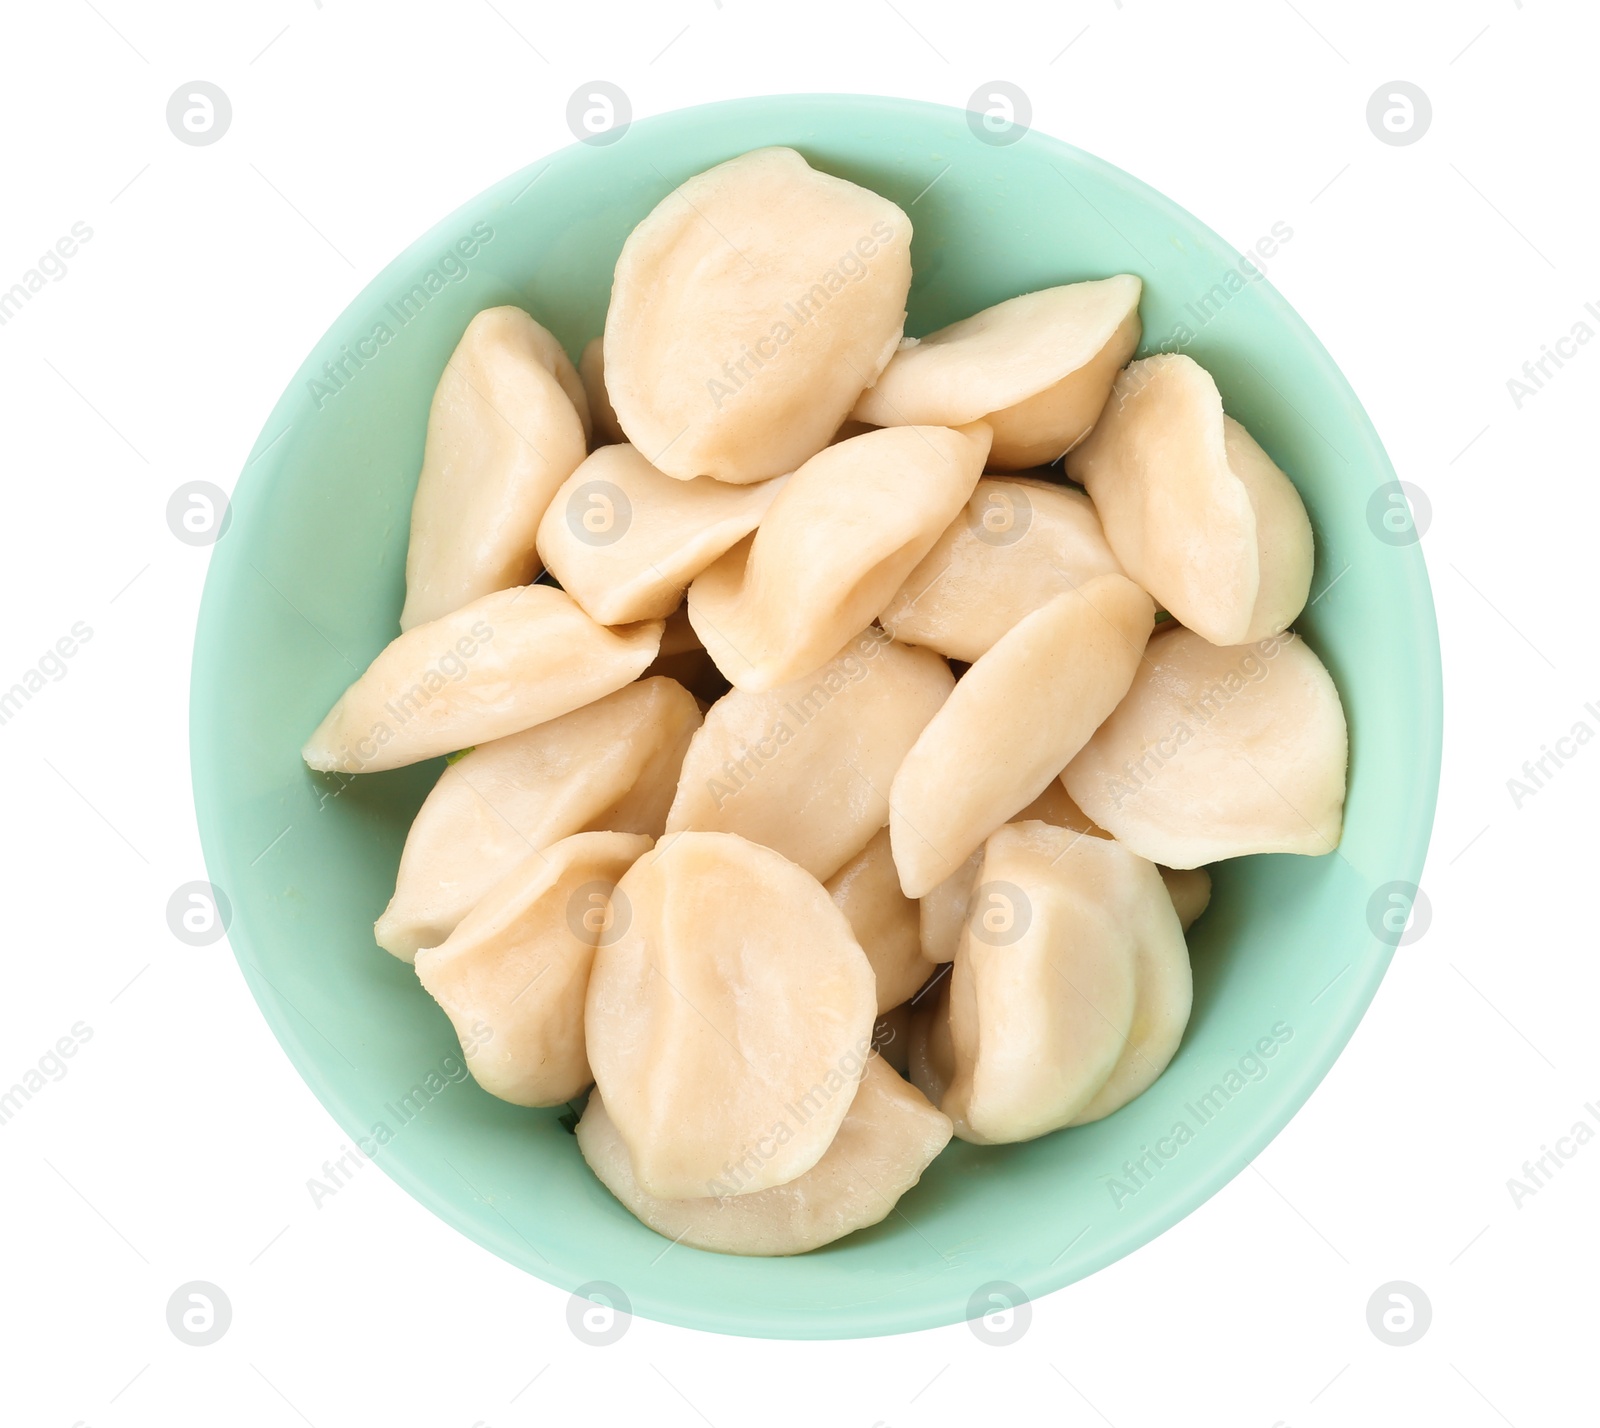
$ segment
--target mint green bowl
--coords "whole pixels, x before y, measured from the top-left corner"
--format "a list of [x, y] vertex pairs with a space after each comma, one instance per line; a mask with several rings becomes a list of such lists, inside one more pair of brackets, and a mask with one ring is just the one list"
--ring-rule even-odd
[[[1395, 475], [1360, 404], [1316, 338], [1266, 281], [1227, 282], [1240, 257], [1193, 217], [1119, 170], [1036, 132], [1007, 147], [979, 142], [964, 111], [872, 96], [790, 96], [718, 103], [640, 122], [610, 146], [573, 146], [493, 186], [408, 248], [338, 317], [279, 400], [236, 485], [230, 526], [214, 550], [196, 635], [191, 724], [194, 787], [209, 876], [232, 903], [231, 944], [263, 1013], [295, 1066], [356, 1144], [423, 1204], [492, 1252], [567, 1290], [599, 1280], [622, 1288], [636, 1313], [686, 1326], [745, 1335], [814, 1338], [896, 1333], [963, 1320], [978, 1288], [1002, 1280], [1035, 1297], [1082, 1278], [1153, 1239], [1234, 1177], [1297, 1111], [1350, 1038], [1393, 954], [1368, 911], [1384, 884], [1418, 881], [1432, 821], [1441, 751], [1441, 688], [1435, 618], [1420, 547], [1385, 543], [1369, 524], [1369, 500]], [[1144, 278], [1145, 351], [1179, 341], [1216, 376], [1226, 405], [1299, 485], [1316, 529], [1318, 598], [1297, 625], [1334, 674], [1350, 720], [1352, 753], [1346, 835], [1336, 856], [1254, 856], [1218, 866], [1214, 902], [1192, 934], [1195, 1014], [1176, 1059], [1149, 1093], [1105, 1121], [1019, 1146], [982, 1150], [954, 1142], [886, 1223], [798, 1259], [741, 1259], [672, 1246], [635, 1221], [590, 1174], [556, 1112], [517, 1109], [452, 1076], [459, 1049], [447, 1021], [406, 966], [375, 947], [370, 926], [390, 895], [405, 832], [441, 763], [349, 780], [309, 773], [297, 750], [337, 695], [397, 631], [410, 507], [433, 386], [472, 313], [500, 303], [526, 307], [574, 352], [601, 329], [614, 261], [627, 232], [681, 179], [753, 147], [779, 144], [896, 200], [916, 225], [909, 331], [919, 334], [1024, 290], [1127, 271]]]

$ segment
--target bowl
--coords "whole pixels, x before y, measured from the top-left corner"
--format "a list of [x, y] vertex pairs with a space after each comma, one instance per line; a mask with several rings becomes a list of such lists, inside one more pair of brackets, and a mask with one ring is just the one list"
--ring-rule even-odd
[[[1346, 1044], [1388, 965], [1429, 841], [1441, 753], [1441, 687], [1435, 618], [1422, 555], [1378, 437], [1349, 386], [1304, 322], [1231, 246], [1161, 195], [1104, 162], [1036, 132], [997, 136], [962, 110], [881, 97], [804, 95], [727, 101], [634, 123], [617, 142], [576, 144], [494, 185], [410, 246], [357, 297], [318, 342], [270, 415], [232, 493], [231, 519], [213, 551], [196, 634], [191, 707], [192, 776], [209, 879], [232, 906], [231, 943], [248, 985], [289, 1058], [358, 1148], [423, 1204], [482, 1246], [547, 1281], [671, 1323], [736, 1334], [804, 1338], [880, 1335], [947, 1324], [1078, 1281], [1152, 1239], [1219, 1190], [1287, 1124]], [[524, 306], [574, 353], [602, 327], [613, 265], [627, 232], [680, 180], [751, 148], [781, 144], [898, 202], [915, 223], [909, 333], [923, 333], [1021, 291], [1128, 271], [1144, 279], [1144, 352], [1183, 347], [1215, 376], [1225, 404], [1299, 486], [1316, 531], [1314, 598], [1296, 625], [1334, 674], [1351, 724], [1350, 784], [1343, 846], [1328, 857], [1255, 856], [1216, 866], [1214, 903], [1191, 933], [1195, 1012], [1177, 1056], [1150, 1092], [1100, 1123], [993, 1150], [953, 1143], [883, 1224], [796, 1259], [733, 1258], [668, 1244], [625, 1212], [584, 1165], [562, 1112], [514, 1108], [466, 1079], [450, 1025], [407, 967], [374, 945], [371, 925], [390, 895], [406, 828], [443, 763], [354, 778], [310, 773], [297, 751], [335, 698], [397, 632], [412, 498], [431, 393], [470, 316], [498, 303]]]

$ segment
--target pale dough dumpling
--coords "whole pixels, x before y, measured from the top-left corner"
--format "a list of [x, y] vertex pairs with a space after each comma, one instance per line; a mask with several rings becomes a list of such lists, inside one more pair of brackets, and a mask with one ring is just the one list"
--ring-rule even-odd
[[592, 418], [592, 445], [596, 447], [623, 442], [627, 439], [619, 424], [605, 384], [602, 338], [597, 337], [590, 340], [581, 353], [578, 369]]
[[1299, 492], [1239, 423], [1224, 415], [1216, 384], [1204, 369], [1183, 354], [1161, 354], [1132, 364], [1118, 379], [1101, 419], [1087, 440], [1067, 458], [1067, 473], [1086, 487], [1100, 515], [1108, 541], [1127, 572], [1183, 624], [1217, 645], [1250, 644], [1286, 629], [1306, 603], [1313, 567], [1312, 531]]
[[1154, 623], [1154, 607], [1148, 595], [1120, 574], [1098, 576], [1027, 615], [968, 670], [901, 764], [890, 793], [893, 853], [906, 895], [921, 898], [955, 873], [991, 832], [1042, 794], [1128, 691]]
[[1067, 792], [1060, 779], [1052, 781], [1034, 801], [1011, 818], [1007, 822], [1041, 821], [1093, 836], [1109, 838], [1110, 834], [1087, 817]]
[[[949, 963], [954, 959], [965, 924], [970, 896], [977, 877], [983, 851], [980, 845], [963, 864], [919, 900], [921, 953], [926, 961], [935, 964]], [[1013, 823], [1042, 821], [1086, 835], [1109, 838], [1110, 834], [1093, 823], [1077, 806], [1058, 779], [1052, 781], [1038, 798], [1006, 821]]]
[[795, 472], [770, 506], [757, 532], [704, 571], [688, 589], [689, 617], [709, 652], [735, 687], [758, 692], [811, 673], [838, 652], [852, 635], [872, 621], [967, 501], [981, 473], [989, 439], [988, 429], [979, 424], [965, 428], [913, 427], [869, 432], [826, 448]]
[[[1148, 1089], [1167, 1067], [1179, 1045], [1191, 1014], [1193, 997], [1192, 974], [1182, 915], [1163, 870], [1156, 869], [1162, 892], [1158, 897], [1148, 875], [1149, 865], [1110, 840], [1087, 839], [1099, 846], [1083, 856], [1092, 862], [1110, 861], [1121, 872], [1130, 867], [1129, 881], [1138, 888], [1135, 906], [1124, 916], [1134, 942], [1136, 994], [1133, 1020], [1122, 1053], [1106, 1082], [1070, 1124], [1088, 1124], [1113, 1113]], [[1117, 856], [1112, 855], [1102, 849], [1117, 849]]]
[[887, 828], [883, 828], [825, 884], [826, 890], [846, 917], [873, 970], [877, 988], [877, 1010], [882, 1014], [908, 1000], [927, 979], [929, 969], [920, 952], [918, 903], [901, 893]]
[[861, 632], [845, 651], [810, 677], [756, 695], [734, 689], [711, 707], [684, 760], [678, 790], [666, 822], [669, 833], [686, 829], [732, 832], [777, 850], [822, 881], [830, 878], [890, 820], [890, 785], [907, 752], [956, 684], [947, 664], [934, 653], [894, 644], [876, 629]]
[[611, 926], [608, 900], [618, 878], [653, 845], [647, 836], [609, 832], [589, 832], [571, 836], [527, 857], [486, 893], [441, 945], [419, 951], [414, 964], [421, 983], [446, 1012], [460, 1037], [468, 1069], [485, 1091], [522, 1106], [554, 1106], [574, 1098], [592, 1082], [584, 1041], [584, 1004], [595, 947]]
[[597, 949], [586, 1005], [587, 1050], [596, 1081], [644, 1192], [670, 1199], [751, 1194], [794, 1180], [817, 1164], [844, 1120], [869, 1054], [876, 999], [873, 972], [843, 916], [816, 879], [772, 850], [722, 832], [668, 835], [621, 878], [614, 896], [628, 909], [625, 931]]
[[952, 972], [950, 1026], [954, 1071], [942, 1104], [961, 1137], [982, 1144], [1024, 1140], [1104, 1115], [1147, 1087], [1171, 1059], [1187, 1021], [1190, 994], [1187, 952], [1174, 908], [1155, 866], [1116, 843], [1038, 822], [1006, 825], [987, 842], [970, 918]]
[[609, 626], [665, 617], [677, 610], [691, 579], [755, 529], [781, 488], [784, 477], [748, 486], [733, 486], [704, 476], [687, 481], [673, 479], [656, 470], [633, 446], [624, 443], [601, 447], [582, 462], [552, 499], [538, 530], [538, 554], [561, 585], [594, 619]]
[[1142, 330], [1138, 314], [1142, 282], [1131, 274], [1045, 289], [1013, 298], [922, 338], [904, 343], [875, 385], [861, 395], [852, 415], [880, 426], [927, 424], [958, 426], [981, 418], [995, 430], [990, 469], [1013, 471], [1052, 462], [1079, 442], [1096, 422], [1117, 372], [1136, 350]]
[[359, 773], [391, 769], [501, 738], [565, 714], [632, 682], [654, 659], [664, 627], [659, 619], [616, 630], [597, 624], [563, 590], [534, 585], [494, 592], [427, 624], [415, 626], [392, 641], [338, 700], [302, 748], [303, 759], [314, 770]]
[[864, 388], [876, 379], [900, 342], [910, 281], [911, 222], [896, 205], [867, 189], [814, 170], [791, 148], [753, 150], [689, 179], [667, 196], [630, 234], [617, 261], [604, 338], [605, 379], [621, 426], [635, 446], [668, 475], [686, 479], [704, 474], [739, 484], [790, 472], [825, 446]]
[[932, 648], [952, 659], [974, 662], [1023, 617], [1053, 598], [1103, 574], [1123, 573], [1105, 538], [1091, 501], [1081, 490], [1032, 479], [982, 477], [968, 502], [880, 613], [882, 627], [900, 641]]
[[518, 307], [498, 307], [477, 314], [446, 365], [431, 405], [421, 472], [412, 507], [405, 604], [400, 621], [402, 631], [435, 620], [491, 592], [528, 584], [540, 571], [534, 541], [540, 518], [557, 489], [585, 456], [589, 418], [588, 403], [576, 370], [554, 337]]
[[1211, 899], [1212, 881], [1209, 873], [1205, 868], [1183, 869], [1161, 867], [1160, 872], [1178, 915], [1182, 929], [1186, 932], [1205, 911]]
[[919, 938], [923, 958], [934, 965], [953, 962], [965, 925], [970, 897], [982, 858], [982, 846], [974, 850], [964, 863], [918, 899], [919, 911]]
[[1172, 868], [1188, 869], [1225, 858], [1268, 852], [1320, 855], [1335, 850], [1341, 835], [1348, 749], [1347, 728], [1337, 689], [1316, 654], [1291, 631], [1247, 646], [1217, 647], [1190, 630], [1171, 628], [1153, 637], [1127, 697], [1061, 775], [1065, 786], [1086, 813], [1136, 853]]
[[755, 1193], [723, 1198], [663, 1199], [641, 1190], [625, 1144], [597, 1089], [576, 1129], [579, 1147], [590, 1167], [617, 1199], [641, 1221], [672, 1242], [721, 1253], [774, 1256], [803, 1253], [883, 1220], [950, 1140], [950, 1121], [876, 1056], [872, 1057], [838, 1133], [816, 1165], [792, 1181]]
[[374, 927], [377, 945], [409, 962], [420, 948], [440, 945], [487, 890], [532, 853], [580, 831], [612, 831], [660, 836], [676, 787], [679, 769], [701, 715], [693, 697], [670, 678], [650, 678], [631, 685], [569, 714], [514, 735], [478, 746], [447, 766], [417, 814], [405, 841], [394, 896]]

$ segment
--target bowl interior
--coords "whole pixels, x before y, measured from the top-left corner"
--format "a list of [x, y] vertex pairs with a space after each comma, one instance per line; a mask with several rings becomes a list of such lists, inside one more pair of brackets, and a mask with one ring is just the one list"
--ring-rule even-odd
[[[1368, 499], [1395, 475], [1363, 410], [1321, 346], [1280, 296], [1201, 223], [1128, 175], [1036, 132], [1007, 147], [980, 142], [959, 110], [873, 97], [800, 96], [726, 102], [636, 123], [618, 143], [569, 148], [490, 188], [405, 251], [341, 315], [293, 379], [264, 428], [233, 493], [233, 523], [214, 550], [197, 633], [192, 696], [193, 781], [210, 877], [232, 902], [231, 942], [251, 988], [291, 1060], [356, 1143], [424, 1204], [491, 1251], [566, 1289], [598, 1280], [620, 1287], [636, 1312], [685, 1325], [744, 1334], [827, 1338], [904, 1331], [963, 1319], [979, 1287], [1001, 1280], [1034, 1297], [1089, 1274], [1159, 1234], [1237, 1174], [1301, 1105], [1349, 1038], [1392, 954], [1368, 921], [1374, 890], [1419, 876], [1433, 813], [1440, 753], [1440, 688], [1434, 612], [1419, 547], [1380, 540], [1368, 525]], [[1319, 549], [1314, 596], [1298, 627], [1335, 675], [1351, 723], [1352, 759], [1345, 839], [1337, 855], [1253, 857], [1218, 866], [1214, 904], [1192, 933], [1195, 1014], [1176, 1060], [1148, 1094], [1103, 1122], [1024, 1145], [983, 1151], [955, 1142], [885, 1223], [819, 1252], [786, 1261], [724, 1257], [668, 1244], [635, 1221], [588, 1172], [558, 1112], [515, 1109], [464, 1081], [451, 1026], [405, 966], [375, 947], [370, 926], [388, 899], [407, 825], [442, 764], [350, 779], [309, 773], [297, 749], [337, 695], [397, 631], [411, 500], [432, 390], [470, 315], [493, 304], [521, 304], [575, 352], [601, 329], [614, 262], [627, 232], [678, 181], [719, 161], [767, 143], [794, 145], [816, 166], [872, 187], [906, 208], [915, 225], [909, 331], [919, 334], [1024, 290], [1127, 271], [1144, 279], [1144, 352], [1181, 346], [1215, 374], [1226, 406], [1295, 480], [1311, 513]]]

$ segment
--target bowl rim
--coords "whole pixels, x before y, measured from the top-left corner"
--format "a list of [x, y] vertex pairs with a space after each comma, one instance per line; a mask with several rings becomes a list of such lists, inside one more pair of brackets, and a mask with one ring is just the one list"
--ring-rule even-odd
[[[1310, 1098], [1353, 1036], [1393, 958], [1392, 945], [1371, 955], [1343, 991], [1344, 1015], [1321, 1032], [1318, 1053], [1265, 1097], [1252, 1134], [1237, 1137], [1234, 1152], [1208, 1174], [1191, 1177], [1160, 1213], [1132, 1220], [1086, 1259], [1016, 1271], [1019, 1286], [1031, 1300], [1086, 1278], [1157, 1238], [1209, 1200], [1254, 1160]], [[940, 1294], [901, 1309], [867, 1303], [839, 1307], [832, 1324], [767, 1304], [712, 1303], [641, 1287], [631, 1311], [662, 1322], [737, 1336], [794, 1339], [869, 1337], [945, 1326], [968, 1316]], [[1442, 766], [1443, 687], [1436, 614], [1420, 542], [1406, 553], [1415, 643], [1412, 781], [1407, 802], [1411, 823], [1392, 876], [1418, 884], [1431, 838]], [[412, 262], [414, 254], [455, 233], [463, 218], [524, 189], [542, 167], [582, 146], [574, 144], [541, 156], [475, 194], [405, 246], [364, 285], [317, 339], [275, 403], [241, 468], [230, 502], [239, 516], [266, 499], [277, 464], [269, 453], [285, 433], [327, 336]], [[196, 624], [189, 707], [190, 767], [199, 836], [209, 878], [222, 889], [237, 885], [219, 797], [222, 742], [208, 725], [208, 683], [226, 637], [219, 611], [227, 555], [221, 540], [212, 549]], [[798, 126], [829, 114], [859, 122], [884, 113], [948, 120], [967, 112], [955, 106], [875, 94], [801, 92], [729, 99], [687, 106], [632, 121], [632, 127], [667, 130], [715, 115], [789, 117]], [[257, 961], [258, 944], [238, 908], [227, 930], [229, 945], [263, 1017], [298, 1074], [346, 1134], [360, 1134], [366, 1118], [324, 1068], [325, 1061]], [[588, 1277], [557, 1263], [530, 1263], [518, 1236], [472, 1218], [402, 1157], [379, 1157], [380, 1169], [423, 1206], [477, 1244], [559, 1288], [575, 1292]], [[1374, 482], [1393, 482], [1396, 474], [1370, 417], [1322, 342], [1269, 280], [1256, 284], [1275, 319], [1297, 338], [1320, 380], [1348, 402], [1351, 423], [1371, 441]], [[1023, 141], [1042, 145], [1231, 252], [1237, 251], [1210, 227], [1145, 182], [1081, 149], [1034, 128]]]

